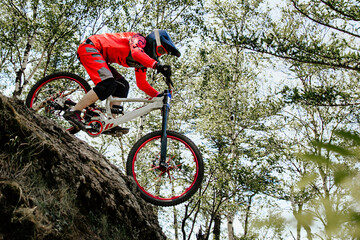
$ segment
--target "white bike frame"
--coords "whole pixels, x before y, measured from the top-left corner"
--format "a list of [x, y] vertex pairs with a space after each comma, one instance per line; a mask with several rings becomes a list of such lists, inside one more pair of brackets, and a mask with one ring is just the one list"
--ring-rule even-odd
[[[102, 126], [99, 132], [92, 134], [88, 131], [91, 136], [97, 136], [103, 132], [117, 126], [132, 120], [138, 117], [144, 116], [150, 112], [158, 109], [162, 109], [164, 102], [164, 96], [159, 97], [155, 97], [151, 99], [139, 98], [118, 98], [110, 96], [110, 97], [106, 99], [105, 108], [105, 113], [99, 111], [100, 118], [90, 122], [91, 123], [95, 121]], [[124, 115], [114, 118], [111, 112], [111, 108], [110, 107], [113, 102], [142, 102], [146, 104], [146, 105], [137, 109], [124, 113]], [[87, 129], [93, 128], [88, 124]]]

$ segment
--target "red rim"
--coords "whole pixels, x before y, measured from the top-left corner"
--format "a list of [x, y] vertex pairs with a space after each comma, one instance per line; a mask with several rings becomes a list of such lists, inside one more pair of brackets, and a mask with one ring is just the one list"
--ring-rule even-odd
[[77, 83], [82, 87], [86, 94], [87, 92], [87, 91], [83, 85], [76, 79], [71, 77], [65, 76], [57, 76], [59, 77], [55, 77], [48, 80], [43, 83], [37, 88], [36, 89], [34, 92], [33, 96], [31, 97], [30, 108], [32, 108], [34, 98], [37, 94], [40, 88], [41, 88], [46, 84], [52, 81], [63, 78], [69, 79], [76, 82]]
[[171, 197], [172, 198], [163, 198], [154, 195], [145, 190], [139, 183], [136, 177], [136, 174], [134, 168], [134, 164], [135, 164], [138, 152], [149, 142], [159, 138], [162, 136], [156, 136], [149, 139], [142, 144], [137, 150], [134, 156], [132, 163], [132, 174], [135, 181], [137, 185], [141, 190], [144, 193], [150, 197], [158, 200], [165, 201], [173, 200], [179, 198], [183, 196], [193, 187], [196, 182], [198, 175], [199, 167], [198, 160], [195, 153], [191, 147], [186, 142], [181, 139], [174, 136], [169, 136], [168, 134], [168, 138], [170, 138], [179, 141], [185, 145], [185, 147], [191, 151], [193, 157], [196, 164], [196, 172], [194, 176], [194, 179], [191, 184], [190, 187], [186, 188], [184, 192], [179, 195]]

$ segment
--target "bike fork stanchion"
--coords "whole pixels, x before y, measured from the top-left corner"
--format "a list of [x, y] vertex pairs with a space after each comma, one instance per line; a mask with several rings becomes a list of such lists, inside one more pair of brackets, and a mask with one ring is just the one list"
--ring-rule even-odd
[[168, 115], [170, 108], [170, 102], [171, 96], [169, 92], [165, 90], [164, 95], [165, 95], [164, 98], [162, 112], [162, 127], [161, 144], [160, 167], [165, 167], [166, 170], [168, 168], [168, 164], [166, 163], [167, 147], [167, 123]]

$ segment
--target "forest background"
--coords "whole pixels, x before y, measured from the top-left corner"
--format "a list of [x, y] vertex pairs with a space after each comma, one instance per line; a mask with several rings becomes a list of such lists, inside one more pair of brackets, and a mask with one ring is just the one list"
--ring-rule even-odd
[[[184, 133], [193, 139], [201, 149], [206, 163], [206, 176], [199, 193], [189, 201], [176, 207], [158, 209], [160, 223], [170, 239], [194, 239], [201, 236], [205, 239], [351, 239], [360, 237], [359, 190], [359, 127], [360, 15], [359, 0], [289, 0], [276, 2], [264, 0], [180, 0], [89, 1], [73, 0], [2, 0], [0, 4], [0, 90], [7, 95], [24, 99], [31, 86], [42, 77], [56, 71], [69, 71], [88, 78], [76, 55], [77, 45], [92, 34], [129, 31], [147, 34], [156, 28], [167, 30], [182, 53], [181, 58], [163, 56], [162, 63], [172, 64], [176, 89], [171, 114], [170, 128]], [[93, 139], [80, 135], [123, 170], [128, 151], [140, 134], [159, 128], [159, 117], [155, 114], [147, 116], [144, 127], [140, 132], [136, 120], [128, 125], [132, 131], [123, 138], [104, 137]], [[132, 96], [143, 94], [136, 89], [133, 70], [119, 67], [119, 71], [130, 81]], [[159, 90], [163, 85], [159, 75], [149, 70], [148, 81]]]

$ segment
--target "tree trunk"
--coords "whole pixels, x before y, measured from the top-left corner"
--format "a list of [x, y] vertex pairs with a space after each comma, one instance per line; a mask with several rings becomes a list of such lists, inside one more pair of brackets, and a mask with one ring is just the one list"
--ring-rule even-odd
[[234, 240], [234, 230], [233, 225], [234, 217], [234, 213], [229, 213], [227, 214], [227, 218], [228, 234], [228, 240]]
[[304, 222], [301, 218], [303, 214], [303, 202], [296, 202], [293, 196], [290, 197], [292, 208], [293, 214], [295, 218], [297, 221], [297, 231], [296, 238], [297, 240], [301, 240], [301, 229], [303, 226], [306, 232], [307, 232], [307, 236], [308, 240], [312, 240], [312, 235], [310, 226]]
[[[301, 222], [299, 219], [297, 222], [297, 240], [300, 240], [301, 238]], [[302, 212], [302, 204], [299, 203], [298, 205], [298, 209], [297, 213], [299, 217], [300, 216], [301, 218]]]
[[123, 141], [123, 138], [122, 137], [118, 137], [117, 139], [118, 145], [120, 149], [121, 157], [122, 168], [125, 169], [126, 169], [126, 161], [127, 161], [126, 157], [124, 153], [125, 153]]
[[[29, 36], [29, 38], [24, 51], [23, 59], [21, 63], [20, 68], [16, 71], [15, 88], [13, 95], [15, 97], [19, 97], [22, 92], [23, 88], [26, 83], [25, 80], [25, 76], [23, 83], [22, 81], [28, 62], [30, 54], [30, 52], [34, 44], [36, 36], [36, 28]], [[36, 21], [37, 17], [37, 5], [35, 5], [33, 9], [33, 16], [32, 21]]]
[[205, 240], [205, 236], [203, 232], [201, 226], [199, 230], [199, 231], [196, 235], [196, 239], [199, 240]]
[[309, 225], [305, 225], [303, 226], [307, 233], [307, 236], [308, 240], [312, 240], [312, 236], [311, 229]]
[[214, 236], [213, 239], [216, 240], [220, 240], [221, 226], [221, 217], [219, 213], [217, 213], [214, 219], [214, 227], [213, 232]]
[[245, 216], [244, 229], [244, 233], [243, 237], [246, 238], [248, 234], [248, 230], [250, 215], [251, 209], [252, 199], [255, 195], [256, 194], [251, 194], [253, 195], [248, 196], [248, 204], [247, 208], [245, 212]]
[[136, 140], [139, 140], [141, 137], [143, 133], [145, 118], [145, 116], [141, 116], [138, 121], [138, 131], [136, 136]]
[[302, 212], [302, 204], [300, 203], [296, 203], [294, 197], [292, 193], [290, 197], [292, 209], [293, 215], [295, 218], [297, 222], [296, 231], [296, 240], [300, 240], [301, 238], [301, 220], [298, 218], [300, 217], [302, 213], [299, 212]]
[[178, 240], [179, 239], [178, 232], [178, 226], [177, 215], [177, 211], [175, 206], [174, 205], [173, 210], [174, 224], [175, 240]]

